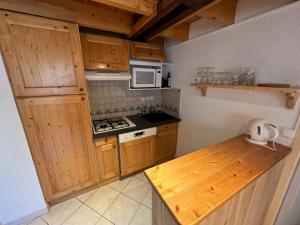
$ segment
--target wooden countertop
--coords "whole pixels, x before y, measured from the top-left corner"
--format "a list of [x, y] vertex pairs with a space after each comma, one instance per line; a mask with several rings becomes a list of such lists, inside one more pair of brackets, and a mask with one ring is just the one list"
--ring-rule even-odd
[[193, 225], [199, 222], [249, 184], [281, 160], [290, 152], [289, 148], [276, 144], [278, 151], [273, 151], [263, 147], [247, 143], [241, 135], [233, 138], [217, 144], [199, 150], [184, 156], [146, 170], [145, 173], [149, 180], [178, 222], [182, 225]]

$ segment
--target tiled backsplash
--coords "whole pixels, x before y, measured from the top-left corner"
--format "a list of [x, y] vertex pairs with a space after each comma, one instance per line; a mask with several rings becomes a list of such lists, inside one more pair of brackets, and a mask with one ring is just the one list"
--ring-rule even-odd
[[92, 119], [98, 119], [114, 117], [121, 116], [125, 116], [132, 115], [140, 113], [143, 105], [148, 107], [152, 106], [156, 108], [156, 110], [162, 110], [175, 116], [179, 116], [178, 115], [180, 104], [180, 90], [176, 89], [160, 90], [129, 90], [129, 85], [128, 81], [88, 81], [88, 87], [91, 113]]

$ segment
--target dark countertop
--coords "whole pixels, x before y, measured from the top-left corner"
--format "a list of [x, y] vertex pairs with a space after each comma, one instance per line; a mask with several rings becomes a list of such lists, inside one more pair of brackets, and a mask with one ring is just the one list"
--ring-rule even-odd
[[150, 122], [142, 118], [142, 116], [138, 115], [135, 115], [131, 116], [127, 116], [127, 118], [133, 122], [136, 126], [134, 127], [127, 128], [113, 131], [105, 132], [106, 133], [94, 134], [93, 137], [94, 139], [98, 139], [107, 137], [121, 134], [144, 129], [155, 127], [162, 125], [181, 121], [181, 119], [174, 117], [170, 117], [172, 118], [163, 121], [157, 122]]

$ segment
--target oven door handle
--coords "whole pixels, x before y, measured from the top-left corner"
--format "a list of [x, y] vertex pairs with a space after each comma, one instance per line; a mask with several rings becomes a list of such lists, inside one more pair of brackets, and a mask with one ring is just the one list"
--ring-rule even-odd
[[145, 133], [145, 131], [142, 131], [134, 133], [134, 137], [140, 137], [144, 135]]

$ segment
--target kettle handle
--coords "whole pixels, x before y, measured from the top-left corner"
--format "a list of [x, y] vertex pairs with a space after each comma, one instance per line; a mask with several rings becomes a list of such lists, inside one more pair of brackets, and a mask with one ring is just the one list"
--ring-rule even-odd
[[275, 142], [274, 141], [279, 137], [279, 132], [278, 128], [274, 125], [270, 123], [265, 124], [266, 126], [266, 127], [270, 128], [273, 132], [272, 138], [271, 136], [269, 141]]

